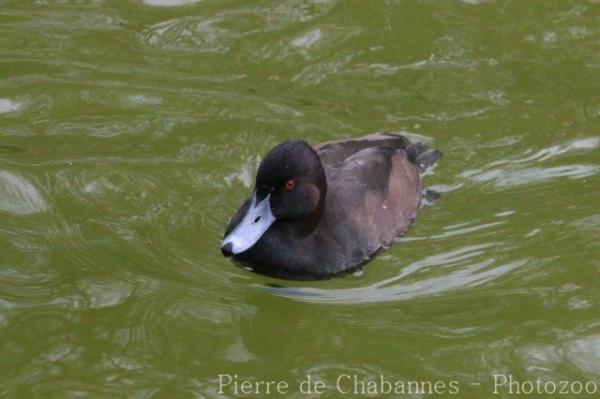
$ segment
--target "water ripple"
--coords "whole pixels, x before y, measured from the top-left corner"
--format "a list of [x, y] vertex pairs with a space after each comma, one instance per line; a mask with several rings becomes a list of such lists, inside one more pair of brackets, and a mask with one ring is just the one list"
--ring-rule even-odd
[[[263, 18], [253, 13], [241, 12], [226, 12], [213, 17], [186, 17], [162, 22], [149, 27], [141, 39], [143, 43], [149, 46], [170, 50], [190, 52], [211, 52], [222, 53], [228, 51], [233, 41], [260, 31], [265, 28]], [[227, 22], [234, 18], [236, 29], [226, 28]]]
[[[341, 289], [293, 288], [279, 288], [263, 286], [256, 287], [265, 290], [277, 295], [295, 299], [300, 301], [337, 304], [348, 304], [411, 300], [446, 293], [468, 287], [473, 287], [487, 283], [527, 264], [527, 259], [516, 260], [501, 264], [497, 259], [487, 258], [477, 261], [472, 260], [485, 254], [485, 249], [490, 248], [496, 245], [491, 243], [464, 247], [452, 251], [430, 256], [422, 260], [410, 264], [404, 267], [399, 275], [364, 287]], [[436, 276], [428, 276], [433, 270], [448, 271]], [[422, 277], [412, 276], [419, 272]]]
[[[0, 288], [0, 359], [0, 397], [217, 397], [215, 375], [219, 372], [236, 373], [256, 382], [277, 376], [293, 383], [312, 373], [332, 385], [340, 373], [356, 373], [360, 379], [458, 379], [462, 383], [485, 381], [493, 371], [568, 380], [599, 377], [598, 261], [598, 161], [600, 104], [597, 97], [599, 20], [593, 4], [538, 5], [480, 0], [444, 3], [388, 1], [348, 6], [338, 0], [292, 0], [284, 2], [219, 2], [203, 0], [61, 1], [0, 1]], [[261, 156], [276, 143], [292, 137], [314, 142], [360, 135], [377, 130], [420, 133], [413, 137], [445, 152], [438, 168], [425, 174], [425, 184], [445, 194], [422, 212], [412, 230], [358, 274], [311, 283], [274, 280], [235, 267], [221, 256], [218, 243], [228, 219], [250, 189]]]
[[[590, 137], [588, 138], [579, 139], [566, 144], [561, 144], [542, 149], [530, 155], [520, 158], [501, 160], [495, 161], [490, 163], [489, 166], [495, 166], [509, 164], [517, 164], [535, 162], [542, 162], [563, 155], [576, 152], [588, 152], [600, 147], [600, 137]], [[530, 150], [526, 152], [532, 152]]]
[[44, 212], [48, 207], [47, 203], [33, 184], [23, 177], [8, 171], [0, 171], [0, 211], [24, 215], [33, 213]]
[[203, 0], [141, 0], [144, 4], [149, 6], [168, 7], [175, 7], [194, 4], [198, 3]]

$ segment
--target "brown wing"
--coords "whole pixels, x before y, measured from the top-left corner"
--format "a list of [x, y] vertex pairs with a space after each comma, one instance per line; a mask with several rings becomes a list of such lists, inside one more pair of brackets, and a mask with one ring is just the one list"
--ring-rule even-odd
[[336, 205], [342, 207], [355, 226], [358, 226], [366, 240], [368, 252], [372, 253], [389, 245], [394, 237], [405, 232], [410, 227], [416, 216], [418, 210], [421, 192], [418, 166], [409, 160], [406, 150], [383, 146], [377, 146], [361, 150], [350, 156], [340, 165], [326, 169], [332, 191], [340, 194], [338, 198], [344, 198], [344, 202]]

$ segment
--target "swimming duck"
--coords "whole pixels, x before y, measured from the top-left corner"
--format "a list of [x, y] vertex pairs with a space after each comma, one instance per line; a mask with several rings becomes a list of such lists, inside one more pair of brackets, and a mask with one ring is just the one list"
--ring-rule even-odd
[[442, 153], [417, 142], [412, 142], [401, 134], [377, 133], [356, 139], [328, 142], [312, 146], [302, 140], [291, 140], [280, 143], [269, 151], [259, 165], [253, 190], [250, 196], [231, 218], [221, 245], [222, 253], [259, 273], [290, 279], [322, 279], [357, 269], [380, 251], [387, 248], [395, 237], [404, 234], [415, 220], [422, 196], [420, 173], [437, 162]]

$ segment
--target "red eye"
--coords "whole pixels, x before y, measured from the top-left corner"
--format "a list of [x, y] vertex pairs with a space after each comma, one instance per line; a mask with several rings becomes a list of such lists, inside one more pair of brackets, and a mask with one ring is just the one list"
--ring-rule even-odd
[[284, 186], [284, 190], [290, 192], [288, 191], [292, 191], [296, 186], [296, 181], [292, 180], [288, 180], [285, 184]]

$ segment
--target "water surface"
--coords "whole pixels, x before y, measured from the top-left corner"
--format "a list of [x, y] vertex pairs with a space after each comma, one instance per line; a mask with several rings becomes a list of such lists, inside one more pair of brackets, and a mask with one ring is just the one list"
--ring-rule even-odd
[[[359, 379], [459, 381], [461, 397], [490, 397], [493, 374], [511, 374], [521, 380], [600, 381], [600, 212], [600, 4], [594, 1], [505, 2], [471, 0], [447, 2], [296, 0], [284, 2], [185, 0], [23, 2], [0, 0], [0, 379], [0, 397], [216, 397], [219, 374], [234, 374], [251, 381], [284, 380], [292, 385], [287, 397], [304, 397], [294, 387], [308, 375], [330, 384], [325, 397], [341, 397], [334, 384], [341, 374], [357, 375]], [[287, 282], [249, 273], [221, 257], [218, 244], [229, 217], [249, 191], [259, 159], [272, 145], [292, 137], [313, 142], [364, 135], [380, 130], [409, 134], [445, 152], [442, 162], [424, 178], [427, 186], [443, 193], [442, 198], [423, 210], [412, 230], [359, 274], [320, 282]]]

